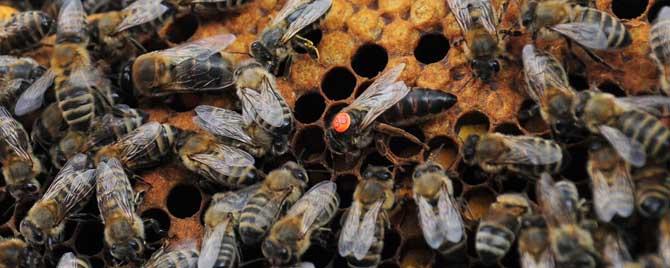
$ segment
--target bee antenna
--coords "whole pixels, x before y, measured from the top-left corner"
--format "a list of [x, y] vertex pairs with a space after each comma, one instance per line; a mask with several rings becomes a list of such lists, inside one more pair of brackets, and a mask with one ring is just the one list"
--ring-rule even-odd
[[445, 145], [445, 143], [443, 143], [436, 149], [431, 151], [430, 153], [427, 161], [434, 161], [437, 156], [438, 153], [442, 150]]
[[249, 52], [245, 52], [233, 51], [225, 51], [225, 53], [237, 54], [242, 55], [246, 55], [251, 56]]
[[238, 267], [242, 267], [259, 262], [264, 261], [264, 258], [260, 257], [262, 258], [258, 258], [247, 261], [243, 263], [240, 263], [238, 266]]
[[310, 169], [306, 169], [307, 172], [318, 173], [324, 173], [322, 174], [331, 173], [327, 170], [320, 170]]

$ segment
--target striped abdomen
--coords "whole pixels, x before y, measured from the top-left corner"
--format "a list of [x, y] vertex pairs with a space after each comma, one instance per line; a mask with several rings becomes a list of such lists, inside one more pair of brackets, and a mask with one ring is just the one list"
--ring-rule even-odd
[[[480, 260], [486, 264], [494, 263], [505, 255], [509, 251], [516, 236], [516, 231], [513, 231], [505, 227], [507, 225], [492, 222], [482, 221], [479, 226], [476, 235], [475, 247]], [[518, 222], [515, 226], [515, 229], [518, 229]]]
[[670, 19], [666, 19], [664, 20], [660, 20], [655, 23], [651, 29], [649, 35], [649, 40], [650, 46], [656, 57], [662, 64], [666, 65], [670, 63]]
[[179, 134], [179, 130], [167, 124], [161, 124], [161, 132], [151, 146], [148, 147], [148, 151], [124, 163], [128, 169], [133, 169], [146, 167], [156, 165], [165, 157], [171, 153], [177, 137]]
[[577, 23], [583, 22], [589, 24], [594, 24], [599, 26], [601, 31], [606, 35], [607, 43], [606, 47], [609, 49], [617, 49], [624, 48], [632, 44], [632, 38], [630, 34], [623, 23], [613, 16], [599, 10], [587, 7], [575, 6], [576, 16], [572, 22]]
[[230, 229], [223, 237], [221, 241], [221, 246], [219, 252], [217, 256], [217, 260], [213, 267], [236, 267], [240, 256], [238, 256], [237, 240], [235, 234], [234, 230]]
[[[232, 188], [238, 188], [246, 185], [250, 185], [255, 183], [261, 180], [262, 176], [257, 169], [253, 166], [245, 166], [243, 167], [239, 166], [230, 168], [233, 174], [229, 176], [222, 174], [211, 168], [209, 166], [201, 165], [200, 169], [197, 170], [197, 172], [216, 183]], [[222, 159], [224, 159], [222, 155]]]
[[618, 121], [618, 129], [622, 131], [625, 135], [641, 144], [647, 155], [647, 160], [660, 163], [670, 159], [670, 130], [666, 127], [655, 117], [643, 112], [632, 110], [633, 111], [628, 111], [619, 116]]
[[96, 121], [93, 131], [90, 135], [91, 139], [87, 144], [88, 148], [110, 144], [120, 139], [127, 134], [141, 126], [148, 118], [146, 113], [132, 109], [131, 109], [134, 113], [131, 115], [119, 117], [112, 114], [105, 114], [100, 121]]
[[446, 111], [450, 108], [457, 102], [457, 98], [452, 94], [437, 90], [433, 90], [421, 88], [415, 88], [402, 99], [383, 113], [379, 118], [380, 122], [387, 123], [396, 126], [401, 126], [414, 125]]
[[152, 260], [143, 267], [147, 268], [187, 268], [196, 267], [197, 262], [198, 258], [198, 252], [192, 248], [188, 250], [178, 250], [169, 252], [162, 255]]
[[292, 110], [285, 101], [283, 97], [275, 90], [271, 90], [275, 94], [275, 98], [279, 101], [281, 108], [280, 112], [282, 116], [283, 121], [280, 127], [276, 127], [271, 125], [264, 120], [260, 115], [256, 114], [255, 122], [259, 122], [259, 127], [265, 130], [274, 136], [284, 136], [289, 135], [293, 128], [293, 123]]
[[270, 228], [274, 223], [279, 212], [277, 210], [278, 206], [268, 206], [268, 204], [272, 198], [272, 193], [261, 190], [254, 194], [243, 209], [240, 217], [239, 230], [241, 240], [244, 244], [251, 245], [259, 243], [265, 236]]
[[201, 0], [191, 4], [193, 9], [197, 13], [201, 13], [205, 14], [210, 13], [217, 11], [223, 12], [233, 10], [239, 8], [245, 4], [252, 1], [250, 0]]
[[72, 130], [81, 131], [88, 131], [95, 116], [96, 109], [95, 104], [95, 99], [91, 91], [91, 88], [80, 83], [75, 84], [70, 83], [69, 79], [64, 81], [63, 80], [57, 81], [55, 93], [58, 105], [62, 113], [63, 118]]
[[512, 164], [505, 166], [510, 170], [522, 174], [533, 177], [538, 177], [544, 172], [551, 174], [558, 174], [565, 167], [564, 163], [567, 163], [567, 153], [556, 143], [550, 140], [539, 139], [535, 139], [536, 145], [539, 148], [544, 147], [548, 147], [545, 151], [550, 151], [554, 153], [560, 153], [563, 158], [554, 163], [533, 165], [527, 164]]
[[233, 84], [233, 76], [232, 65], [228, 60], [223, 58], [221, 54], [218, 53], [206, 59], [201, 59], [195, 58], [189, 59], [180, 63], [172, 69], [172, 78], [177, 80], [169, 86], [165, 93], [187, 92], [197, 92], [200, 90], [216, 90], [223, 89]]
[[654, 177], [635, 178], [636, 185], [635, 200], [637, 209], [644, 217], [655, 217], [653, 218], [663, 216], [670, 206], [670, 178], [663, 176], [652, 176]]
[[[380, 262], [382, 257], [381, 255], [383, 248], [384, 244], [385, 226], [383, 219], [380, 214], [377, 218], [374, 236], [375, 240], [370, 247], [367, 254], [361, 260], [357, 260], [352, 254], [346, 257], [348, 266], [354, 268], [360, 268], [377, 267]], [[361, 214], [365, 215], [366, 210]]]
[[53, 24], [54, 20], [45, 13], [40, 11], [28, 11], [15, 14], [7, 21], [0, 25], [0, 54], [10, 54], [10, 52], [29, 50], [39, 45], [41, 40], [48, 35]]

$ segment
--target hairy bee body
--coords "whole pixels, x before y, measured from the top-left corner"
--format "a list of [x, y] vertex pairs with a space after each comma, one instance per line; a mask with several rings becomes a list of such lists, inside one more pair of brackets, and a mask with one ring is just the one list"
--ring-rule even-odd
[[[385, 230], [388, 225], [388, 222], [380, 216], [375, 222], [375, 230], [373, 235], [375, 240], [370, 247], [367, 254], [363, 258], [359, 260], [353, 256], [349, 256], [346, 258], [348, 267], [355, 268], [368, 268], [377, 267], [381, 261], [382, 257], [381, 255], [383, 250], [384, 244]], [[365, 213], [368, 211], [364, 209], [362, 212]]]
[[550, 229], [551, 248], [554, 254], [557, 267], [593, 268], [596, 267], [599, 260], [595, 251], [593, 238], [589, 232], [576, 224], [563, 224], [555, 228]]
[[148, 114], [141, 110], [131, 108], [125, 105], [116, 105], [113, 112], [105, 114], [102, 118], [98, 118], [93, 124], [92, 131], [89, 135], [90, 139], [83, 149], [83, 150], [96, 149], [102, 146], [110, 144], [120, 139], [127, 134], [138, 128], [148, 120]]
[[477, 229], [475, 241], [475, 247], [480, 260], [485, 263], [490, 264], [497, 262], [509, 251], [514, 241], [521, 226], [521, 217], [530, 213], [530, 205], [528, 201], [525, 197], [518, 194], [504, 194], [498, 196], [496, 202], [492, 204], [487, 213], [481, 221]]
[[106, 80], [96, 80], [104, 78], [100, 77], [84, 77], [90, 74], [83, 74], [80, 72], [97, 72], [97, 70], [88, 70], [84, 69], [71, 74], [64, 80], [56, 78], [56, 89], [55, 93], [59, 108], [61, 109], [63, 118], [70, 127], [71, 130], [78, 131], [88, 131], [92, 125], [95, 118], [105, 112], [110, 110], [113, 103], [111, 92], [109, 85]]
[[44, 72], [45, 68], [40, 65], [34, 59], [27, 57], [0, 56], [0, 77], [3, 80], [9, 80], [9, 81], [17, 79], [25, 80], [27, 82], [31, 82], [35, 79], [41, 76]]
[[0, 50], [3, 54], [7, 54], [19, 52], [32, 49], [40, 45], [40, 41], [50, 33], [54, 20], [45, 13], [38, 11], [25, 11], [27, 12], [14, 13], [10, 19], [3, 22], [0, 26]]
[[47, 150], [52, 147], [52, 145], [66, 135], [67, 127], [57, 103], [52, 103], [45, 108], [40, 115], [40, 117], [35, 120], [31, 133], [31, 137], [32, 141], [40, 145], [43, 149]]
[[519, 254], [521, 257], [522, 268], [532, 268], [536, 267], [549, 268], [553, 267], [554, 263], [553, 256], [550, 249], [549, 233], [547, 225], [542, 215], [531, 215], [522, 219], [522, 226], [519, 234], [518, 247]]
[[617, 118], [617, 128], [621, 130], [628, 137], [639, 142], [642, 146], [643, 150], [647, 153], [647, 159], [660, 163], [670, 160], [670, 130], [666, 127], [655, 117], [647, 113], [635, 110], [631, 110], [620, 114]]
[[616, 215], [624, 218], [629, 216], [633, 213], [634, 207], [634, 186], [631, 178], [630, 167], [616, 152], [613, 148], [605, 144], [599, 142], [595, 142], [591, 144], [589, 152], [589, 159], [587, 163], [587, 171], [591, 178], [591, 182], [594, 199], [594, 209], [596, 213], [601, 221], [608, 222]]
[[457, 99], [455, 95], [438, 90], [434, 90], [423, 88], [413, 88], [405, 97], [385, 111], [379, 118], [379, 121], [396, 126], [401, 126], [415, 125], [419, 122], [428, 120], [448, 110], [456, 103]]
[[91, 41], [93, 45], [93, 50], [96, 56], [107, 59], [111, 62], [115, 62], [119, 60], [129, 59], [136, 56], [139, 51], [129, 40], [127, 33], [116, 33], [116, 28], [123, 19], [123, 13], [119, 11], [111, 11], [106, 13], [100, 14], [95, 17], [90, 21], [91, 29]]
[[143, 268], [189, 268], [196, 267], [199, 255], [197, 250], [193, 249], [180, 249], [167, 252], [160, 251], [155, 254], [144, 264]]
[[600, 31], [605, 32], [607, 41], [606, 46], [609, 49], [619, 49], [624, 48], [632, 44], [632, 37], [623, 23], [613, 16], [609, 14], [594, 8], [586, 7], [579, 5], [573, 5], [574, 13], [573, 17], [571, 21], [579, 23], [596, 24], [600, 25]]
[[167, 124], [161, 124], [154, 122], [150, 122], [139, 127], [126, 135], [121, 139], [109, 145], [102, 147], [96, 154], [94, 159], [96, 163], [105, 158], [117, 158], [123, 163], [125, 167], [132, 170], [135, 169], [154, 166], [171, 153], [181, 132], [180, 130]]
[[204, 0], [206, 1], [198, 0], [194, 0], [189, 3], [193, 11], [197, 13], [203, 14], [207, 14], [217, 12], [225, 12], [237, 9], [252, 1], [250, 0]]
[[0, 268], [21, 268], [38, 267], [41, 263], [41, 259], [38, 253], [31, 249], [26, 242], [17, 238], [0, 238]]
[[670, 207], [670, 174], [662, 164], [658, 166], [647, 166], [633, 171], [633, 179], [635, 183], [635, 204], [638, 211], [642, 216], [655, 218], [660, 217], [666, 213]]
[[90, 263], [85, 259], [77, 256], [72, 253], [73, 252], [68, 252], [63, 255], [59, 261], [56, 267], [59, 268], [90, 268], [92, 267]]
[[670, 30], [667, 29], [670, 27], [670, 8], [662, 8], [653, 24], [649, 34], [649, 44], [652, 51], [651, 57], [656, 63], [660, 73], [660, 77], [661, 89], [667, 93], [670, 92], [670, 53], [668, 48], [670, 47]]
[[19, 200], [28, 196], [35, 193], [39, 190], [40, 184], [35, 178], [42, 172], [42, 166], [38, 158], [34, 155], [30, 138], [28, 134], [20, 123], [13, 118], [9, 112], [4, 107], [0, 106], [0, 161], [2, 164], [2, 174], [7, 184], [7, 189], [10, 194]]

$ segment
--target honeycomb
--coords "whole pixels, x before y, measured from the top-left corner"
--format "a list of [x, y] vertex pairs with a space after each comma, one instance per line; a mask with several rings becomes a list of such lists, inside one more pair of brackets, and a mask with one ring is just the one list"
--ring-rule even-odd
[[[388, 166], [391, 162], [372, 148], [352, 164], [330, 154], [324, 140], [326, 124], [332, 116], [363, 92], [378, 73], [388, 67], [403, 63], [407, 66], [401, 78], [409, 85], [445, 91], [457, 95], [459, 102], [446, 113], [426, 123], [405, 128], [429, 146], [427, 150], [403, 138], [390, 137], [385, 140], [392, 154], [406, 164], [394, 167], [398, 205], [391, 213], [392, 229], [386, 233], [380, 267], [481, 267], [474, 249], [474, 233], [478, 219], [484, 215], [499, 192], [525, 192], [535, 202], [534, 183], [517, 177], [498, 178], [463, 164], [458, 154], [464, 138], [471, 133], [498, 132], [515, 135], [548, 135], [548, 129], [539, 117], [520, 120], [518, 114], [532, 105], [532, 101], [524, 94], [520, 52], [524, 44], [532, 42], [529, 35], [506, 38], [506, 48], [512, 59], [504, 62], [495, 84], [485, 84], [473, 79], [462, 48], [456, 44], [462, 33], [444, 0], [333, 0], [332, 8], [321, 25], [321, 29], [307, 36], [317, 44], [321, 57], [314, 61], [304, 54], [295, 57], [293, 67], [288, 77], [278, 79], [279, 90], [294, 110], [297, 126], [291, 145], [294, 152], [304, 152], [301, 158], [309, 172], [311, 186], [322, 180], [333, 180], [337, 184], [343, 210], [351, 204], [353, 191], [363, 169], [369, 164]], [[572, 86], [579, 91], [595, 84], [602, 90], [618, 96], [649, 94], [657, 85], [657, 69], [648, 57], [649, 49], [647, 39], [650, 23], [661, 6], [670, 5], [669, 0], [596, 0], [596, 7], [621, 18], [633, 36], [633, 45], [622, 51], [597, 53], [619, 71], [612, 71], [593, 61], [579, 48], [572, 50], [583, 66], [567, 66]], [[426, 245], [418, 228], [417, 209], [411, 199], [411, 172], [415, 164], [425, 160], [429, 152], [435, 152], [435, 161], [460, 173], [460, 179], [454, 181], [456, 195], [468, 202], [469, 209], [463, 212], [468, 226], [467, 258], [444, 259]], [[156, 219], [167, 234], [148, 231], [148, 242], [159, 242], [163, 238], [175, 243], [190, 240], [200, 241], [203, 232], [202, 217], [212, 195], [196, 186], [197, 177], [172, 160], [154, 169], [137, 172], [144, 182], [134, 184], [136, 189], [146, 193], [138, 212], [142, 217]], [[239, 10], [212, 17], [198, 17], [187, 13], [179, 15], [172, 23], [160, 31], [165, 41], [148, 44], [149, 48], [161, 48], [226, 32], [234, 33], [238, 39], [226, 50], [243, 53], [286, 1], [256, 0]], [[193, 107], [202, 104], [230, 107], [233, 102], [226, 94], [185, 94], [168, 99], [139, 99], [139, 107], [150, 113], [150, 120], [168, 123], [183, 129], [198, 130], [191, 121]], [[113, 265], [106, 251], [102, 237], [103, 226], [98, 220], [69, 221], [66, 227], [66, 242], [53, 250], [54, 260], [69, 250], [87, 257], [95, 268]], [[2, 194], [0, 201], [0, 237], [18, 235], [18, 223], [23, 219], [34, 200], [18, 203], [8, 194]], [[563, 177], [576, 182], [583, 198], [591, 198], [585, 166], [586, 147], [577, 143], [569, 148], [573, 158]], [[302, 258], [320, 267], [344, 267], [345, 261], [335, 252], [315, 245]], [[499, 28], [515, 27], [519, 9], [518, 1], [510, 1]], [[563, 40], [536, 42], [562, 59], [569, 54]], [[519, 267], [516, 245], [497, 266], [502, 267]], [[257, 248], [242, 248], [243, 262], [263, 257]], [[267, 172], [293, 157], [288, 156], [260, 163]], [[29, 53], [46, 65], [49, 48]], [[83, 211], [97, 216], [97, 203], [92, 199]], [[334, 236], [339, 229], [340, 211], [332, 224]], [[234, 53], [234, 58], [240, 62], [246, 55]], [[637, 250], [644, 252], [650, 249], [642, 243]], [[504, 0], [492, 0], [496, 8]], [[641, 222], [640, 231], [651, 223]], [[262, 266], [259, 262], [247, 266]]]

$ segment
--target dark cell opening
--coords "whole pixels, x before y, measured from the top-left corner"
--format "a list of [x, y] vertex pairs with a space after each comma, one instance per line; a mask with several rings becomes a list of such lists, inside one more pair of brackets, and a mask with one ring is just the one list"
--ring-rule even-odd
[[617, 97], [622, 97], [626, 96], [626, 92], [618, 85], [615, 83], [610, 81], [606, 81], [598, 86], [598, 88], [602, 91], [613, 95]]
[[477, 166], [470, 166], [462, 162], [461, 162], [458, 168], [461, 179], [463, 182], [469, 185], [478, 185], [484, 183], [488, 180], [489, 176], [487, 173], [482, 170]]
[[14, 237], [14, 233], [11, 228], [7, 227], [3, 227], [1, 228], [0, 229], [0, 237], [4, 238], [13, 237]]
[[[653, 23], [657, 17], [661, 9], [666, 6], [670, 6], [670, 0], [662, 0], [658, 1], [655, 1], [654, 3], [649, 10], [648, 14], [647, 15], [649, 23]], [[643, 1], [646, 2], [648, 1]]]
[[527, 189], [526, 193], [529, 199], [537, 204], [539, 201], [536, 197], [536, 184], [533, 182], [528, 182], [527, 185]]
[[4, 187], [6, 184], [4, 177], [1, 173], [0, 175], [0, 187]]
[[166, 212], [161, 209], [157, 208], [153, 208], [145, 211], [141, 214], [141, 219], [152, 219], [157, 222], [160, 227], [162, 234], [156, 231], [160, 231], [152, 228], [148, 228], [148, 226], [145, 226], [146, 241], [150, 243], [155, 242], [161, 239], [166, 235], [170, 228], [171, 223], [170, 218]]
[[459, 197], [463, 192], [463, 185], [460, 179], [454, 178], [450, 178], [452, 183], [453, 189], [453, 196], [455, 197]]
[[32, 198], [23, 200], [22, 201], [17, 203], [14, 212], [14, 220], [16, 223], [20, 223], [25, 217], [30, 209], [37, 200], [37, 196]]
[[633, 19], [638, 17], [642, 15], [646, 9], [648, 4], [648, 0], [612, 0], [612, 11], [618, 18], [623, 19]]
[[171, 109], [177, 112], [185, 112], [193, 110], [200, 102], [200, 96], [195, 94], [189, 93], [180, 94], [171, 96], [164, 103]]
[[11, 219], [13, 213], [11, 212], [14, 210], [15, 206], [15, 200], [10, 194], [6, 192], [2, 192], [0, 195], [1, 200], [0, 203], [0, 225], [3, 224]]
[[444, 136], [437, 136], [428, 141], [428, 146], [430, 147], [430, 151], [425, 153], [425, 157], [429, 158], [434, 161], [442, 165], [444, 169], [451, 167], [458, 157], [458, 146], [455, 141], [448, 137]]
[[89, 262], [90, 262], [92, 268], [104, 268], [105, 266], [105, 264], [103, 260], [99, 258], [95, 257], [93, 258], [89, 258]]
[[437, 62], [443, 59], [447, 54], [450, 47], [449, 45], [449, 41], [443, 34], [439, 33], [429, 33], [431, 34], [426, 34], [421, 37], [417, 46], [414, 51], [415, 58], [420, 62], [426, 64]]
[[474, 229], [466, 229], [467, 237], [467, 244], [466, 242], [467, 248], [467, 255], [473, 258], [478, 258], [478, 255], [475, 247], [476, 247], [475, 239], [476, 237], [476, 228], [472, 228]]
[[[590, 200], [592, 199], [592, 188], [590, 183], [585, 181], [576, 184], [579, 196], [581, 199]], [[619, 219], [621, 218], [617, 215], [614, 219], [614, 220]]]
[[312, 127], [306, 127], [296, 134], [293, 147], [297, 156], [298, 157], [305, 161], [309, 161], [317, 158], [324, 152], [326, 147], [325, 143], [323, 130], [319, 127], [314, 126]]
[[362, 163], [361, 167], [361, 173], [369, 166], [380, 166], [385, 167], [392, 166], [392, 163], [385, 157], [381, 155], [376, 151], [374, 151], [366, 156]]
[[[311, 262], [316, 267], [325, 267], [333, 260], [335, 252], [330, 251], [326, 249], [321, 246], [314, 245], [314, 241], [309, 248], [302, 256], [302, 261]], [[331, 242], [330, 240], [325, 242]]]
[[356, 78], [347, 68], [341, 67], [335, 67], [326, 73], [323, 78], [321, 85], [322, 90], [325, 95], [328, 99], [335, 100], [340, 100], [348, 98], [353, 92], [356, 85]]
[[357, 98], [374, 82], [371, 80], [367, 80], [369, 81], [362, 82], [357, 88], [355, 92], [355, 98]]
[[200, 191], [195, 187], [191, 185], [182, 184], [174, 187], [170, 192], [167, 199], [167, 203], [168, 211], [174, 216], [178, 218], [187, 218], [192, 216], [198, 212], [200, 208], [201, 204], [202, 198]]
[[310, 187], [320, 182], [325, 180], [329, 180], [331, 178], [332, 172], [326, 167], [321, 164], [306, 164], [304, 166], [307, 172], [309, 179], [309, 185]]
[[588, 150], [585, 145], [580, 145], [576, 146], [573, 146], [567, 150], [567, 158], [565, 154], [562, 161], [564, 165], [568, 165], [562, 170], [561, 175], [564, 177], [572, 181], [578, 182], [583, 180], [587, 180], [589, 177], [587, 170], [588, 154]]
[[[420, 153], [422, 149], [421, 145], [415, 143], [404, 137], [392, 137], [389, 142], [389, 146], [392, 153], [397, 156], [405, 158], [409, 158]], [[414, 126], [404, 129], [409, 133], [413, 135], [418, 139], [422, 141], [425, 139], [423, 132], [417, 127]]]
[[582, 75], [573, 74], [569, 74], [571, 75], [568, 75], [569, 83], [572, 87], [574, 90], [581, 91], [588, 89], [589, 89], [589, 85], [588, 81], [586, 77]]
[[521, 106], [520, 110], [518, 114], [518, 121], [521, 127], [527, 131], [533, 133], [541, 133], [547, 131], [548, 127], [541, 116], [539, 110], [535, 110], [533, 113], [528, 111], [534, 108], [537, 104], [533, 101], [529, 99], [523, 102]]
[[176, 18], [167, 30], [167, 39], [171, 42], [176, 44], [181, 43], [188, 40], [195, 33], [198, 28], [199, 24], [197, 17], [191, 14], [186, 15], [181, 17]]
[[[504, 176], [497, 176], [496, 179], [501, 185], [501, 192], [522, 192], [527, 189], [526, 187], [528, 183], [528, 179], [525, 179], [518, 176], [510, 175], [506, 175]], [[528, 189], [531, 190], [535, 190], [533, 189]]]
[[401, 244], [402, 240], [399, 233], [394, 229], [389, 230], [387, 229], [384, 235], [384, 246], [381, 254], [382, 260], [386, 260], [391, 258], [395, 256]]
[[323, 97], [319, 94], [315, 92], [311, 92], [303, 95], [298, 98], [295, 104], [295, 117], [298, 121], [306, 124], [311, 123], [316, 121], [320, 118], [324, 111], [326, 107], [325, 101]]
[[62, 256], [66, 253], [70, 252], [74, 253], [73, 249], [67, 246], [61, 245], [59, 245], [54, 247], [51, 251], [50, 257], [47, 257], [48, 262], [53, 266], [51, 267], [56, 267], [56, 265]]
[[462, 254], [452, 254], [449, 258], [445, 258], [439, 255], [435, 257], [435, 265], [432, 267], [442, 267], [465, 268], [469, 268], [469, 260], [467, 256]]
[[516, 124], [512, 123], [505, 123], [498, 125], [494, 130], [494, 132], [496, 132], [508, 135], [523, 135], [523, 133]]
[[337, 192], [340, 198], [340, 208], [347, 208], [351, 205], [354, 191], [358, 182], [358, 180], [356, 176], [349, 174], [345, 175], [338, 176], [335, 180], [337, 187]]
[[96, 198], [90, 198], [86, 204], [82, 209], [80, 212], [81, 213], [91, 215], [95, 215], [95, 216], [99, 215], [100, 212], [99, 212], [97, 200]]
[[63, 239], [63, 241], [68, 241], [74, 235], [75, 231], [77, 228], [77, 222], [73, 220], [67, 220], [65, 224], [65, 229]]
[[490, 205], [495, 201], [496, 197], [495, 193], [491, 189], [487, 187], [479, 187], [468, 190], [466, 193], [465, 191], [464, 197], [468, 204], [468, 208], [463, 211], [463, 215], [465, 219], [472, 221], [478, 220], [482, 218], [487, 212]]
[[95, 222], [88, 222], [82, 224], [78, 226], [77, 235], [75, 239], [75, 248], [79, 254], [88, 255], [94, 255], [101, 251], [103, 247], [103, 243], [104, 239], [103, 235], [104, 227], [101, 223]]
[[[321, 30], [320, 29], [316, 29], [301, 35], [303, 37], [311, 41], [315, 47], [318, 47], [318, 45], [322, 39], [323, 34]], [[300, 46], [294, 44], [293, 46], [294, 50], [298, 53], [303, 54], [307, 53], [307, 50]]]
[[370, 78], [376, 77], [378, 73], [384, 70], [388, 62], [388, 55], [386, 51], [383, 47], [376, 44], [366, 44], [358, 48], [352, 59], [351, 65], [355, 72], [360, 76]]
[[457, 120], [455, 126], [455, 131], [458, 135], [461, 140], [465, 141], [469, 135], [475, 134], [480, 135], [485, 133], [489, 130], [490, 124], [488, 117], [484, 114], [478, 111], [470, 111], [460, 116]]
[[326, 128], [328, 128], [334, 116], [345, 107], [348, 105], [345, 103], [337, 103], [329, 106], [328, 106], [326, 111], [324, 115], [324, 122], [326, 126]]

